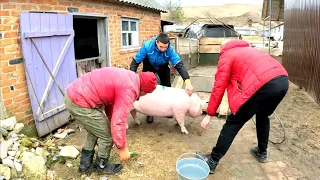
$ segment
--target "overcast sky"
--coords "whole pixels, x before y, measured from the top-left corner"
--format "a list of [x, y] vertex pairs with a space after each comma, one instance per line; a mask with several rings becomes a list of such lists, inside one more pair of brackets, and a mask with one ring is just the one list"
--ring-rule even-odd
[[[247, 4], [259, 5], [263, 3], [263, 0], [181, 0], [181, 6], [217, 6], [230, 3]], [[162, 5], [164, 5], [162, 4], [168, 0], [155, 0]], [[172, 0], [170, 1], [175, 1], [177, 2], [179, 0]]]

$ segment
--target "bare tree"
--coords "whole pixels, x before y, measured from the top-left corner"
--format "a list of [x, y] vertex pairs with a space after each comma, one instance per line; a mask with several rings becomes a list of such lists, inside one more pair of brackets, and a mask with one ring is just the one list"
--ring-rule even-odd
[[167, 0], [164, 5], [167, 10], [168, 10], [169, 14], [169, 19], [173, 21], [179, 22], [180, 23], [184, 21], [185, 20], [184, 16], [184, 12], [181, 6], [181, 4], [180, 0], [177, 2], [172, 2], [171, 0]]

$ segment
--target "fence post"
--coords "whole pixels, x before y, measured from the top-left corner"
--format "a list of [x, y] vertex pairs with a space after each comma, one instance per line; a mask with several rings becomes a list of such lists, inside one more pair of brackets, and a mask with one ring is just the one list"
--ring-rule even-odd
[[188, 59], [189, 63], [189, 69], [191, 69], [191, 39], [189, 39], [189, 61]]

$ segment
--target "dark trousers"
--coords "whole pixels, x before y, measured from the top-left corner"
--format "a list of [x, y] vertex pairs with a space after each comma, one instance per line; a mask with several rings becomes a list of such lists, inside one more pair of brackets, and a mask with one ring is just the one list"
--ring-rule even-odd
[[218, 162], [226, 153], [231, 145], [236, 135], [246, 122], [256, 115], [256, 129], [258, 144], [260, 151], [265, 152], [267, 151], [268, 142], [269, 138], [270, 124], [269, 116], [274, 112], [278, 105], [287, 93], [289, 84], [287, 76], [280, 76], [273, 79], [267, 83], [250, 98], [239, 110], [235, 115], [231, 114], [227, 119], [221, 131], [217, 142], [211, 153], [212, 159]]
[[150, 63], [149, 59], [147, 57], [143, 62], [143, 67], [142, 71], [144, 72], [148, 72], [146, 71], [157, 73], [159, 77], [161, 82], [160, 84], [164, 86], [171, 87], [170, 73], [170, 69], [167, 62], [166, 64], [160, 66], [158, 71]]

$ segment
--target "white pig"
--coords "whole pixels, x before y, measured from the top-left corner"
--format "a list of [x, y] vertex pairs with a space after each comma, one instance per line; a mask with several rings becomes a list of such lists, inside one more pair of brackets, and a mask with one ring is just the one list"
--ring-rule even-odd
[[175, 118], [178, 124], [180, 125], [182, 133], [189, 134], [184, 124], [184, 117], [187, 116], [195, 118], [202, 114], [202, 108], [207, 101], [201, 100], [198, 95], [194, 93], [190, 96], [186, 93], [184, 89], [170, 87], [160, 86], [162, 85], [157, 85], [156, 89], [151, 93], [141, 96], [139, 100], [134, 102], [133, 107], [131, 114], [134, 120], [138, 125], [140, 122], [136, 117], [136, 111], [146, 115], [151, 116], [166, 117], [170, 116]]

